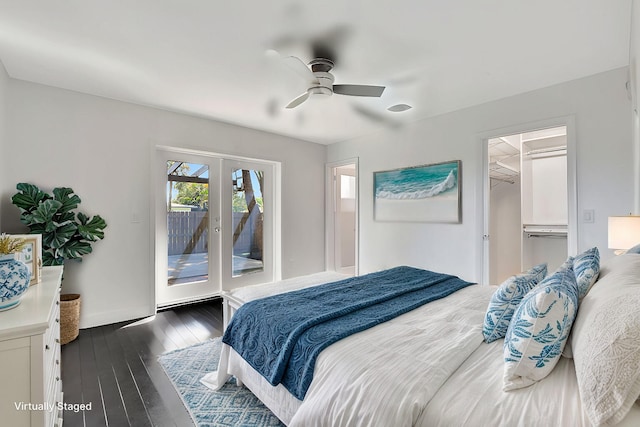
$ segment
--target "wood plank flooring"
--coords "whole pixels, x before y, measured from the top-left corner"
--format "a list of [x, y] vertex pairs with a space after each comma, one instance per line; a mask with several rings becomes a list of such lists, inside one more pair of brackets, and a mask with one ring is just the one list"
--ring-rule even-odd
[[220, 299], [161, 311], [154, 317], [81, 330], [78, 338], [62, 347], [62, 375], [64, 400], [67, 405], [91, 404], [91, 410], [80, 410], [79, 406], [64, 411], [63, 427], [90, 426], [140, 427], [149, 426], [189, 426], [193, 424], [181, 400], [157, 360], [158, 356], [164, 352], [193, 345], [222, 335], [222, 305]]

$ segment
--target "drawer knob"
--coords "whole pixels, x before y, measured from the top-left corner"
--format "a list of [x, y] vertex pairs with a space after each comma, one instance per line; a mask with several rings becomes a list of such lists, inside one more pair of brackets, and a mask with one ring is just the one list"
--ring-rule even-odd
[[58, 364], [59, 366], [60, 362], [57, 358], [55, 362], [57, 366]]
[[55, 340], [58, 345], [60, 343], [60, 339], [56, 338]]
[[45, 344], [45, 350], [49, 350], [50, 348], [51, 347], [47, 344], [46, 346]]
[[58, 319], [57, 317], [55, 320], [56, 323], [59, 323], [60, 321], [59, 317]]
[[60, 377], [58, 376], [56, 376], [56, 381], [60, 381]]
[[56, 305], [60, 305], [60, 301], [58, 300], [56, 300]]

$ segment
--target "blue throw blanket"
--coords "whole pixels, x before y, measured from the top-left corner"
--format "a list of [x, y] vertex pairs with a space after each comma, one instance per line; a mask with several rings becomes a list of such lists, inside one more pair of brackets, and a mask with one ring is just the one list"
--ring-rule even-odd
[[317, 356], [325, 348], [341, 339], [389, 320], [434, 300], [445, 297], [471, 284], [456, 277], [410, 267], [402, 266], [378, 272], [251, 301], [241, 306], [234, 315], [223, 336], [223, 342], [229, 345], [274, 386], [280, 383], [296, 397], [302, 401], [311, 382]]

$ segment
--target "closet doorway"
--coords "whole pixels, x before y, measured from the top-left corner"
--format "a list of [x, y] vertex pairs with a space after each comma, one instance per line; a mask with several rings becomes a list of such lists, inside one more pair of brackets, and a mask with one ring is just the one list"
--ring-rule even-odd
[[506, 134], [486, 139], [486, 177], [487, 187], [485, 195], [485, 219], [485, 251], [484, 280], [491, 284], [499, 284], [507, 278], [526, 270], [537, 264], [547, 262], [550, 273], [561, 265], [568, 255], [576, 252], [575, 233], [576, 206], [575, 201], [575, 160], [567, 124]]
[[358, 224], [358, 193], [357, 160], [348, 160], [348, 161], [332, 163], [327, 165], [327, 201], [326, 224], [327, 228], [326, 249], [326, 270], [333, 270], [347, 274], [357, 275], [357, 256], [358, 250], [357, 246]]

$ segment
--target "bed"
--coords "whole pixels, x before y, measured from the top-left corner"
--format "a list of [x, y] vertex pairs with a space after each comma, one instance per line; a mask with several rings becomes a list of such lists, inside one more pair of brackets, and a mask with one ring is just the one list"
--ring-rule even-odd
[[[489, 303], [495, 296], [497, 287], [473, 285], [462, 288], [443, 298], [435, 300], [385, 322], [337, 341], [322, 351], [316, 358], [312, 381], [303, 400], [296, 398], [281, 384], [273, 386], [231, 347], [224, 344], [218, 371], [209, 374], [201, 381], [215, 390], [232, 376], [249, 389], [285, 424], [291, 426], [475, 426], [479, 425], [542, 426], [640, 425], [640, 405], [636, 400], [640, 394], [640, 314], [640, 255], [629, 254], [608, 259], [599, 269], [599, 276], [579, 303], [578, 313], [562, 356], [547, 376], [528, 386], [505, 392], [505, 339], [498, 339], [486, 344], [483, 333]], [[231, 304], [226, 320], [243, 304], [263, 297], [317, 286], [345, 278], [334, 273], [322, 273], [311, 276], [233, 291], [224, 297]]]

